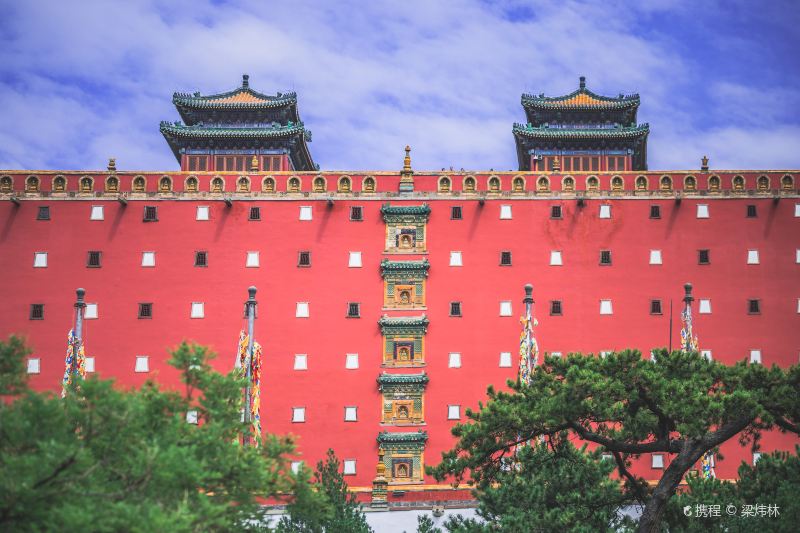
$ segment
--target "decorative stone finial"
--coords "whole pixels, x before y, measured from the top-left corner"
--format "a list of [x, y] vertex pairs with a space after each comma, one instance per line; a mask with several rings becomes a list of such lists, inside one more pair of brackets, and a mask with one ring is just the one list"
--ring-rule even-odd
[[116, 159], [114, 158], [109, 158], [107, 167], [108, 171], [112, 172], [116, 172], [117, 168], [116, 167]]
[[579, 81], [580, 90], [581, 89], [585, 89], [586, 85], [586, 80], [585, 76], [580, 76]]
[[403, 169], [401, 172], [401, 177], [399, 187], [399, 191], [409, 193], [414, 191], [413, 171], [411, 167], [410, 146], [405, 146], [405, 153]]
[[258, 161], [258, 156], [254, 155], [251, 161], [251, 170], [255, 172], [258, 172], [259, 168]]
[[242, 87], [245, 88], [249, 88], [249, 75], [247, 74], [243, 74], [242, 77]]
[[692, 284], [687, 282], [684, 286], [685, 291], [684, 302], [688, 304], [690, 304], [694, 299], [692, 295]]
[[709, 158], [705, 155], [704, 155], [701, 160], [701, 171], [706, 172], [709, 170]]
[[77, 299], [75, 305], [76, 308], [81, 308], [85, 307], [84, 296], [85, 298], [85, 289], [81, 288], [77, 288], [76, 293]]
[[525, 292], [525, 299], [524, 297], [523, 303], [527, 304], [528, 303], [533, 303], [532, 290], [533, 292], [533, 285], [529, 283], [524, 286]]

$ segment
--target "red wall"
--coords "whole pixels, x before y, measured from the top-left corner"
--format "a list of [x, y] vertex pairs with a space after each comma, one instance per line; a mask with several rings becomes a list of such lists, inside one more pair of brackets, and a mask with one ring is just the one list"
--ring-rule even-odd
[[[0, 307], [0, 335], [24, 333], [41, 361], [41, 373], [31, 379], [37, 389], [59, 389], [64, 367], [65, 338], [72, 320], [75, 287], [85, 287], [87, 302], [99, 303], [99, 319], [85, 321], [86, 352], [96, 358], [96, 372], [125, 386], [139, 385], [149, 376], [175, 386], [178, 375], [166, 364], [168, 349], [186, 338], [211, 346], [219, 355], [215, 365], [221, 372], [231, 369], [248, 285], [258, 286], [256, 337], [263, 346], [262, 423], [267, 432], [298, 434], [301, 457], [314, 463], [331, 446], [342, 459], [357, 459], [357, 475], [347, 480], [351, 486], [369, 486], [375, 474], [378, 432], [414, 430], [381, 426], [377, 377], [381, 371], [381, 335], [376, 321], [383, 315], [380, 269], [386, 230], [379, 210], [382, 203], [432, 206], [426, 237], [431, 271], [426, 285], [429, 325], [425, 349], [429, 382], [425, 396], [426, 464], [435, 464], [452, 443], [446, 405], [477, 406], [489, 384], [501, 385], [515, 375], [524, 283], [533, 283], [539, 325], [535, 332], [543, 352], [593, 352], [635, 347], [643, 351], [668, 345], [669, 300], [674, 302], [673, 348], [677, 346], [683, 283], [693, 282], [695, 297], [712, 299], [712, 315], [693, 314], [701, 349], [711, 349], [715, 359], [729, 363], [748, 357], [750, 348], [761, 348], [764, 364], [795, 365], [800, 351], [800, 267], [794, 257], [800, 246], [800, 219], [794, 216], [797, 195], [784, 197], [716, 196], [675, 199], [658, 195], [590, 198], [579, 208], [575, 199], [544, 196], [489, 197], [482, 206], [476, 197], [431, 194], [415, 198], [340, 195], [330, 207], [325, 196], [236, 196], [230, 208], [218, 197], [180, 196], [132, 199], [123, 207], [113, 196], [62, 198], [27, 195], [19, 203], [0, 202], [0, 270], [8, 280]], [[732, 442], [722, 448], [726, 459], [717, 461], [717, 476], [732, 479], [741, 460], [750, 460], [751, 453]], [[763, 451], [792, 448], [797, 439], [770, 433], [763, 441]], [[102, 250], [102, 269], [85, 268], [87, 250]], [[134, 374], [135, 355], [150, 355], [150, 374]], [[153, 302], [153, 320], [137, 320], [137, 302]], [[435, 191], [437, 175], [416, 176], [417, 189]], [[30, 303], [45, 303], [44, 321], [27, 320]], [[142, 223], [143, 205], [158, 205], [158, 222]], [[205, 301], [205, 319], [189, 319], [190, 302]], [[261, 268], [245, 268], [245, 251], [260, 251]], [[396, 189], [398, 174], [378, 177], [379, 190]], [[141, 268], [141, 251], [156, 251], [156, 268]], [[348, 251], [362, 251], [363, 268], [347, 268]], [[310, 319], [295, 318], [295, 302], [310, 301]], [[361, 319], [345, 319], [347, 302], [361, 302]], [[306, 423], [291, 424], [291, 407], [306, 406]], [[299, 250], [312, 251], [312, 268], [296, 268]], [[308, 353], [308, 371], [292, 370], [295, 353]], [[32, 268], [35, 251], [48, 251], [48, 268]], [[195, 250], [208, 250], [208, 268], [193, 267]], [[195, 221], [197, 205], [211, 205], [211, 221]], [[549, 300], [563, 300], [564, 316], [549, 317]], [[345, 353], [359, 353], [360, 369], [345, 370]], [[599, 249], [612, 249], [613, 266], [598, 266]], [[761, 315], [747, 315], [747, 298], [761, 298]], [[358, 405], [358, 422], [343, 422], [345, 405]], [[105, 205], [104, 221], [89, 221], [91, 205]], [[696, 249], [711, 249], [711, 265], [698, 266]], [[350, 205], [363, 205], [364, 222], [349, 221]], [[709, 204], [711, 218], [702, 221], [695, 216], [697, 202]], [[658, 478], [647, 457], [636, 471], [648, 478]], [[511, 351], [514, 368], [498, 368], [499, 353]], [[51, 221], [35, 221], [38, 205], [50, 205]], [[300, 205], [313, 205], [313, 221], [298, 221]], [[449, 251], [462, 251], [464, 267], [449, 267]], [[448, 352], [462, 353], [462, 368], [448, 369]], [[599, 299], [612, 299], [613, 316], [599, 315]], [[649, 301], [663, 299], [664, 315], [649, 315]], [[648, 265], [650, 249], [662, 249], [663, 265]], [[747, 249], [759, 249], [761, 265], [746, 265]], [[500, 250], [513, 251], [513, 266], [499, 267]], [[562, 250], [564, 266], [549, 266], [550, 250]], [[512, 317], [499, 317], [500, 300], [513, 301]], [[450, 301], [462, 301], [462, 318], [448, 317]], [[262, 221], [247, 221], [249, 206], [261, 205]], [[500, 204], [512, 205], [513, 220], [499, 220]], [[599, 204], [612, 205], [612, 219], [598, 219]], [[549, 219], [552, 204], [563, 204], [563, 220]], [[452, 205], [463, 205], [463, 220], [450, 220]], [[649, 219], [650, 204], [661, 204], [661, 219]], [[745, 218], [745, 205], [758, 205], [758, 218]], [[17, 174], [14, 187], [21, 190], [26, 174]], [[514, 174], [504, 174], [503, 189], [508, 190]], [[158, 174], [152, 174], [147, 189], [155, 190]], [[536, 176], [528, 174], [526, 189], [533, 189]], [[187, 174], [172, 174], [177, 188]], [[313, 175], [305, 175], [302, 188], [309, 189]], [[207, 190], [210, 176], [201, 177], [201, 190]], [[608, 189], [610, 176], [601, 176], [601, 187]], [[650, 173], [651, 189], [661, 174]], [[388, 312], [395, 317], [420, 312]], [[129, 178], [122, 178], [123, 190], [129, 190]], [[748, 173], [748, 188], [758, 174]], [[236, 176], [226, 176], [229, 191]], [[632, 188], [632, 175], [626, 177], [626, 188]], [[339, 176], [328, 176], [329, 189]], [[451, 176], [460, 190], [461, 176]], [[276, 181], [284, 190], [286, 175]], [[477, 182], [485, 190], [485, 173]], [[360, 190], [360, 173], [353, 186]]]

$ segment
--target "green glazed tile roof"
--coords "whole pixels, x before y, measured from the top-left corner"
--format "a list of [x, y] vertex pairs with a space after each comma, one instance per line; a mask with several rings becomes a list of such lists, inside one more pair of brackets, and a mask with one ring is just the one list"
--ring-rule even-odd
[[427, 216], [430, 212], [430, 207], [425, 203], [421, 205], [413, 206], [402, 205], [400, 206], [394, 206], [387, 204], [382, 205], [381, 209], [381, 213], [385, 215], [422, 215]]
[[388, 272], [403, 272], [411, 270], [422, 270], [426, 276], [429, 269], [430, 265], [427, 259], [420, 261], [392, 261], [388, 259], [383, 259], [380, 265], [382, 275], [384, 275]]
[[242, 128], [212, 127], [200, 125], [189, 126], [184, 124], [161, 121], [160, 130], [162, 135], [183, 138], [287, 138], [299, 134], [303, 134], [306, 140], [310, 140], [310, 132], [305, 129], [302, 122], [292, 123], [271, 128]]
[[537, 127], [527, 124], [523, 124], [515, 123], [512, 130], [515, 136], [528, 138], [565, 139], [592, 139], [597, 138], [622, 139], [635, 138], [645, 136], [649, 133], [649, 124], [646, 123], [635, 126], [606, 129], [599, 128], [595, 129], [565, 129], [559, 128]]
[[297, 105], [297, 96], [295, 92], [279, 93], [273, 96], [264, 94], [251, 89], [249, 85], [249, 76], [245, 74], [242, 78], [242, 85], [234, 90], [218, 94], [202, 96], [199, 92], [190, 94], [177, 92], [173, 94], [173, 104], [179, 106], [208, 109], [250, 109], [277, 108]]
[[415, 317], [390, 317], [386, 315], [382, 316], [377, 323], [382, 327], [405, 327], [409, 326], [416, 327], [427, 327], [429, 321], [424, 313], [423, 315]]
[[377, 440], [379, 444], [390, 443], [424, 443], [428, 438], [427, 432], [423, 431], [417, 432], [407, 432], [395, 433], [383, 432], [379, 433]]
[[388, 384], [424, 384], [428, 383], [429, 379], [428, 375], [424, 372], [417, 374], [392, 374], [382, 373], [377, 380], [380, 385]]
[[632, 107], [637, 107], [640, 103], [640, 98], [638, 94], [622, 95], [615, 97], [608, 97], [596, 94], [582, 86], [581, 88], [567, 95], [556, 97], [547, 97], [542, 94], [537, 96], [529, 94], [523, 94], [521, 98], [522, 107], [555, 110], [586, 110], [609, 109], [622, 109]]

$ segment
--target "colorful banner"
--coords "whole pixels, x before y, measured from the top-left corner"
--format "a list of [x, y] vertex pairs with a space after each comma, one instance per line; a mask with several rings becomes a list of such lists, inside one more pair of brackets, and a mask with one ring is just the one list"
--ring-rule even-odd
[[[260, 386], [261, 368], [262, 350], [261, 346], [258, 342], [254, 342], [253, 351], [253, 356], [250, 367], [251, 372], [250, 385], [251, 396], [250, 400], [250, 411], [253, 432], [255, 439], [254, 444], [257, 445], [261, 437], [260, 408]], [[235, 365], [236, 369], [241, 369], [242, 375], [246, 375], [247, 354], [249, 341], [249, 336], [242, 330], [240, 334], [238, 350], [238, 356]]]
[[68, 390], [73, 381], [73, 375], [76, 375], [83, 379], [86, 373], [85, 364], [85, 356], [83, 343], [79, 341], [72, 328], [68, 334], [68, 343], [65, 362], [65, 372], [62, 381], [62, 398], [66, 396]]
[[521, 383], [527, 385], [530, 383], [530, 377], [532, 369], [538, 364], [538, 355], [539, 357], [538, 345], [533, 333], [533, 327], [537, 325], [535, 319], [532, 319], [529, 310], [525, 316], [519, 319], [523, 327], [520, 337], [519, 360], [519, 365], [518, 378]]

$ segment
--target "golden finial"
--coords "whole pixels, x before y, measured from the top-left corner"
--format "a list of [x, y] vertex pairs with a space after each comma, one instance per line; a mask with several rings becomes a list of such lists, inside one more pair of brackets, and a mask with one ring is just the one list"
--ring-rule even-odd
[[258, 159], [256, 155], [254, 155], [251, 161], [251, 170], [256, 172], [259, 170]]
[[116, 167], [116, 162], [115, 158], [109, 158], [107, 167], [109, 171], [114, 172], [117, 170]]
[[382, 447], [379, 447], [378, 454], [379, 460], [377, 464], [376, 471], [378, 476], [384, 476], [386, 469], [384, 461], [384, 455], [385, 453]]
[[405, 148], [405, 152], [404, 163], [403, 172], [406, 173], [411, 172], [412, 168], [411, 170], [410, 146], [407, 145]]
[[558, 156], [555, 156], [553, 160], [552, 166], [552, 170], [555, 172], [559, 172], [560, 170], [560, 160]]
[[709, 167], [708, 162], [709, 164], [709, 158], [705, 155], [704, 155], [701, 160], [701, 170], [704, 171], [708, 171]]

